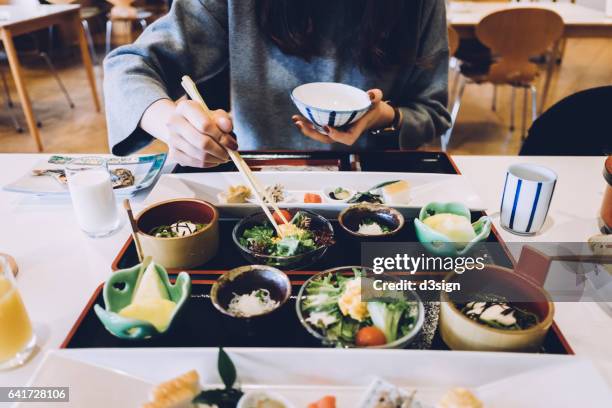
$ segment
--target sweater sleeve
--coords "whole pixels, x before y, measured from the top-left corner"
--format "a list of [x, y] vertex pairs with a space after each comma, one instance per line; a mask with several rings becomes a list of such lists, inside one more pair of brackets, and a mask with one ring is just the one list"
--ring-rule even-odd
[[399, 135], [399, 145], [401, 149], [411, 149], [431, 140], [445, 132], [450, 127], [450, 115], [446, 107], [448, 99], [448, 62], [449, 58], [445, 4], [444, 0], [432, 0], [423, 2], [429, 5], [424, 12], [417, 66], [411, 70], [397, 101], [394, 101], [402, 112], [403, 119]]
[[158, 100], [166, 98], [177, 99], [184, 93], [180, 85], [182, 75], [189, 75], [196, 81], [208, 79], [224, 69], [228, 62], [228, 17], [227, 0], [175, 0], [169, 13], [148, 27], [134, 43], [114, 49], [104, 60], [104, 89], [109, 143], [112, 153], [116, 155], [124, 155], [129, 154], [147, 145], [153, 137], [139, 127], [140, 120], [148, 107]]

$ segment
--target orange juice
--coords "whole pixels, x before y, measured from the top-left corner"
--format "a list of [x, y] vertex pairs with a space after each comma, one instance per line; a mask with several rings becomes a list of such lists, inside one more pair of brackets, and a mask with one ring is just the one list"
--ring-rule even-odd
[[23, 351], [32, 338], [33, 335], [31, 323], [16, 287], [5, 277], [0, 274], [0, 362], [12, 359], [19, 353]]

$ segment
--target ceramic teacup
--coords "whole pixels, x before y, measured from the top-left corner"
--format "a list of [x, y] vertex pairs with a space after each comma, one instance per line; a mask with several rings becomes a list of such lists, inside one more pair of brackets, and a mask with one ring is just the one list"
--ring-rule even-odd
[[541, 229], [545, 221], [551, 202], [557, 179], [556, 173], [548, 168], [538, 165], [525, 163], [510, 166], [507, 172], [501, 202], [500, 223], [503, 228], [515, 234], [522, 235], [533, 235]]

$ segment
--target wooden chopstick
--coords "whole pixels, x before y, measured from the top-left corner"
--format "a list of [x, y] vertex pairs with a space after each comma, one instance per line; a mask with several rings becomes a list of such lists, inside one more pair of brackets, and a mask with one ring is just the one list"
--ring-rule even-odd
[[278, 206], [263, 187], [261, 185], [255, 176], [250, 169], [250, 168], [246, 162], [242, 157], [237, 151], [233, 153], [238, 153], [236, 157], [241, 163], [247, 174], [250, 178], [253, 184], [256, 185], [259, 190], [264, 192], [264, 197], [268, 203], [279, 216], [284, 223], [288, 224], [290, 223]]
[[134, 240], [138, 258], [141, 263], [144, 257], [142, 247], [138, 235], [138, 227], [133, 215], [133, 212], [130, 203], [129, 199], [125, 199], [123, 202], [124, 209], [126, 210], [131, 227], [132, 231], [133, 240]]
[[[259, 204], [275, 229], [280, 238], [284, 235], [278, 225], [268, 208], [265, 201], [267, 200], [274, 210], [284, 222], [288, 224], [289, 222], [281, 211], [264, 189], [263, 190], [252, 173], [249, 167], [237, 151], [226, 149], [229, 156], [243, 177], [252, 189]], [[212, 114], [206, 103], [201, 95], [192, 79], [188, 76], [183, 76], [181, 84], [190, 98], [199, 103], [208, 117], [212, 119]]]

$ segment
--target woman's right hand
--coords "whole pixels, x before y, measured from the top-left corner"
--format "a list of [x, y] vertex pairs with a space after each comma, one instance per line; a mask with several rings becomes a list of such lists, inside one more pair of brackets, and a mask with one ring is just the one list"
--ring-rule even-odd
[[167, 127], [170, 132], [170, 136], [167, 142], [170, 152], [170, 156], [181, 165], [195, 167], [213, 167], [231, 160], [225, 148], [235, 150], [239, 147], [237, 142], [230, 134], [233, 129], [233, 124], [230, 116], [226, 111], [218, 110], [212, 112], [212, 119], [207, 116], [203, 109], [197, 102], [190, 100], [181, 100], [176, 105], [174, 113], [167, 122]]
[[229, 156], [226, 149], [236, 150], [238, 146], [236, 141], [231, 134], [233, 127], [230, 115], [221, 109], [212, 112], [212, 120], [207, 116], [201, 106], [196, 102], [189, 100], [181, 100], [176, 103], [168, 99], [162, 99], [154, 103], [145, 111], [140, 123], [140, 127], [150, 134], [164, 142], [168, 145], [170, 158], [181, 165], [195, 167], [212, 167], [229, 161]]

